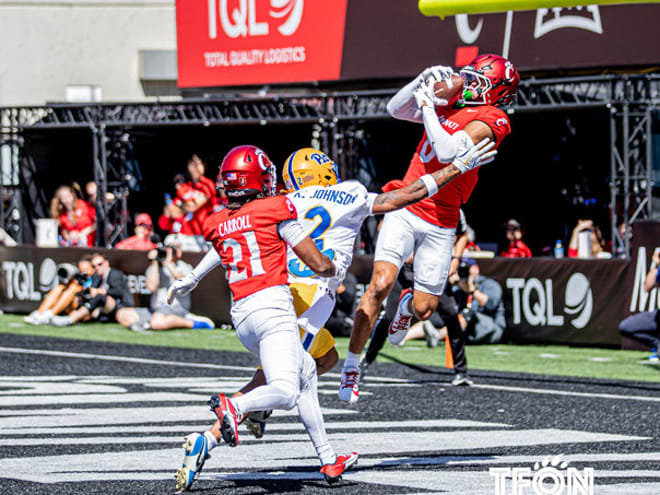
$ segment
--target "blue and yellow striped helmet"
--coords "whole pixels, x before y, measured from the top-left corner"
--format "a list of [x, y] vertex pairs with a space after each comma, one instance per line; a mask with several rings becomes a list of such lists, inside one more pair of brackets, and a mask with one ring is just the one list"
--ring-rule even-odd
[[316, 149], [311, 148], [303, 148], [291, 154], [285, 161], [282, 174], [285, 187], [289, 193], [306, 187], [315, 186], [320, 186], [327, 187], [341, 182], [338, 175], [338, 168], [328, 155]]

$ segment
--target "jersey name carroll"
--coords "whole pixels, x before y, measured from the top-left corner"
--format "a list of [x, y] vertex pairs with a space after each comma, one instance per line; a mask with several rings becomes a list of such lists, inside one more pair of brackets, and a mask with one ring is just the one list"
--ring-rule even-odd
[[287, 284], [286, 255], [285, 242], [280, 238], [277, 229], [279, 223], [296, 218], [296, 209], [284, 195], [250, 201], [238, 210], [224, 209], [208, 217], [204, 224], [204, 233], [206, 240], [211, 242], [218, 253], [226, 269], [227, 279], [235, 301], [268, 287]]

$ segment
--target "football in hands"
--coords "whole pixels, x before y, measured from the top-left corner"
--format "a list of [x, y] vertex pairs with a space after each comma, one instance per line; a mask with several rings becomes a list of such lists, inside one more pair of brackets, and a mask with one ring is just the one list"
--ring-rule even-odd
[[446, 100], [451, 103], [456, 97], [458, 95], [462, 94], [463, 86], [463, 78], [458, 74], [454, 73], [451, 77], [452, 78], [434, 82], [433, 89], [436, 98]]

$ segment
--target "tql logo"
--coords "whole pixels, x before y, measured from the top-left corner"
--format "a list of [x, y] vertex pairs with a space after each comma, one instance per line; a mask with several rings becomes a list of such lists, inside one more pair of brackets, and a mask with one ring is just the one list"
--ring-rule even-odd
[[5, 276], [7, 296], [8, 299], [15, 299], [23, 301], [37, 301], [41, 300], [41, 292], [49, 292], [57, 283], [57, 264], [50, 258], [45, 258], [41, 263], [38, 274], [38, 280], [35, 280], [35, 271], [33, 262], [13, 261], [6, 261], [2, 262], [2, 270]]
[[[521, 278], [507, 278], [506, 287], [512, 290], [513, 308], [513, 324], [520, 324], [524, 318], [530, 326], [563, 326], [565, 319], [564, 314], [555, 314], [553, 295], [553, 279], [547, 279], [543, 282], [536, 278], [525, 279]], [[583, 273], [575, 272], [568, 280], [566, 284], [564, 302], [564, 312], [570, 319], [571, 325], [578, 329], [584, 328], [588, 323], [591, 317], [593, 309], [593, 296], [589, 281]]]
[[[221, 26], [224, 32], [228, 37], [233, 38], [251, 36], [268, 36], [270, 29], [270, 23], [265, 21], [258, 22], [256, 0], [238, 0], [234, 8], [230, 8], [229, 0], [209, 0], [209, 38], [217, 39], [217, 18], [219, 14]], [[270, 0], [269, 17], [278, 20], [278, 32], [284, 36], [290, 36], [295, 33], [300, 25], [303, 13], [304, 0]]]

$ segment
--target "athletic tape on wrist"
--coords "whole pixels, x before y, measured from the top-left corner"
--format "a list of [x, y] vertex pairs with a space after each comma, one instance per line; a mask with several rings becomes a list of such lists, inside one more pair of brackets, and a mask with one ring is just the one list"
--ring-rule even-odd
[[427, 197], [432, 196], [438, 192], [438, 187], [434, 179], [431, 174], [426, 174], [422, 176], [421, 175], [420, 179], [424, 184], [428, 192]]

